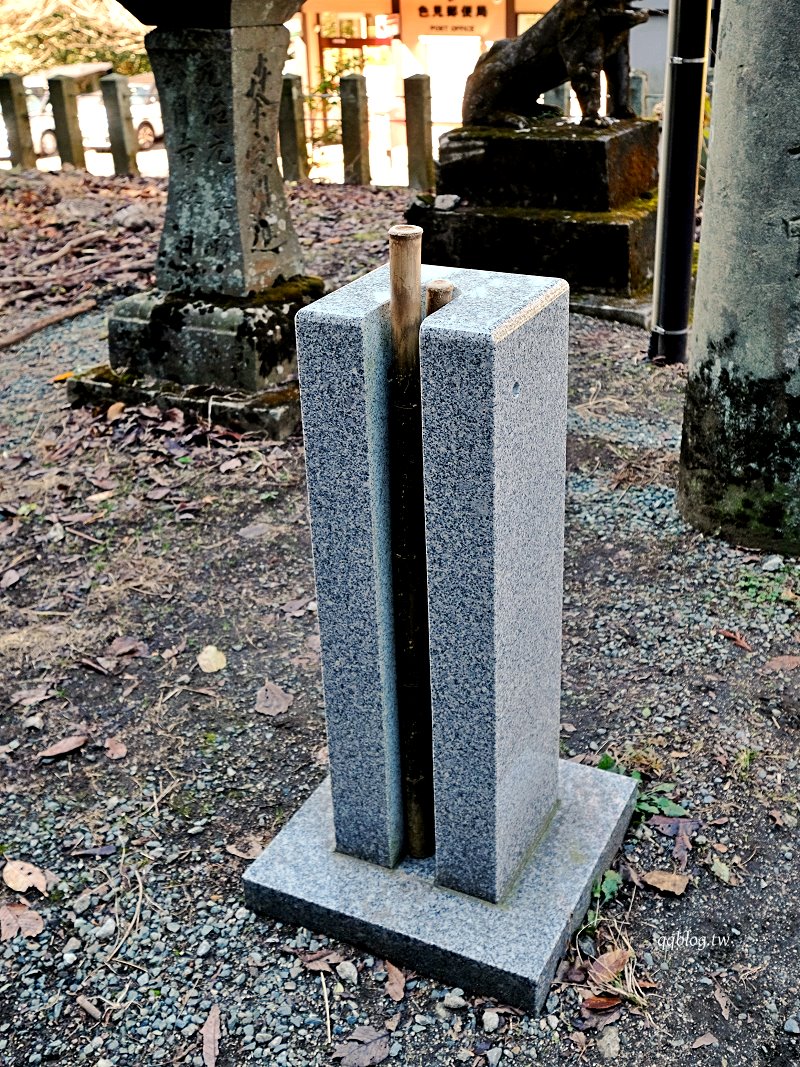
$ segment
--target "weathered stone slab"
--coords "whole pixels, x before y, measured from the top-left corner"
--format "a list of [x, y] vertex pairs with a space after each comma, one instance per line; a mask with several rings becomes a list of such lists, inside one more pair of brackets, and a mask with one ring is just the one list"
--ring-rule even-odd
[[284, 63], [289, 33], [283, 26], [251, 25], [232, 29], [156, 29], [147, 35], [146, 44], [158, 85], [164, 117], [170, 172], [168, 202], [156, 273], [159, 289], [245, 297], [302, 271], [299, 247], [289, 218], [275, 144]]
[[562, 280], [478, 271], [460, 271], [450, 277], [459, 286], [454, 301], [423, 322], [420, 339], [433, 740], [437, 883], [499, 902], [551, 816], [556, 801], [560, 687], [568, 320], [569, 287]]
[[656, 120], [617, 121], [611, 127], [594, 128], [552, 118], [539, 122], [530, 131], [460, 127], [440, 137], [438, 193], [454, 193], [476, 205], [520, 208], [551, 208], [585, 212], [599, 212], [619, 208], [657, 186], [659, 129]]
[[636, 786], [632, 779], [567, 762], [559, 762], [559, 805], [534, 854], [501, 906], [433, 884], [433, 861], [404, 861], [392, 871], [335, 851], [329, 782], [324, 782], [243, 875], [247, 905], [265, 916], [326, 933], [441, 980], [531, 1011], [541, 1011], [554, 973], [571, 934], [582, 922], [594, 883], [610, 863], [623, 837], [635, 803]]
[[126, 298], [115, 305], [109, 319], [109, 351], [112, 368], [125, 370], [135, 377], [150, 376], [183, 384], [208, 385], [256, 392], [283, 380], [296, 370], [294, 317], [298, 311], [322, 295], [324, 284], [319, 278], [301, 277], [284, 282], [247, 299], [215, 299], [153, 290]]
[[433, 208], [432, 198], [417, 197], [406, 212], [407, 222], [423, 227], [426, 260], [431, 263], [565, 278], [573, 289], [631, 296], [652, 281], [655, 244], [657, 199], [639, 199], [611, 212], [588, 212], [461, 205], [449, 211]]

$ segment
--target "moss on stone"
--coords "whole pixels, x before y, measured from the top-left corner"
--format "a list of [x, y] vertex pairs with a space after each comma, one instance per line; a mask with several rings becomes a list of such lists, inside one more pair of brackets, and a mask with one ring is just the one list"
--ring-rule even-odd
[[586, 126], [557, 114], [532, 119], [531, 129], [521, 130], [508, 127], [476, 126], [461, 127], [451, 131], [445, 135], [449, 141], [477, 141], [515, 139], [558, 139], [563, 140], [567, 132], [582, 140], [591, 141], [602, 141], [631, 127], [638, 125], [651, 125], [658, 122], [654, 119], [617, 120], [612, 125], [600, 127]]
[[788, 375], [767, 380], [733, 374], [724, 364], [720, 370], [720, 355], [729, 353], [735, 342], [735, 336], [722, 338], [687, 383], [678, 502], [685, 519], [700, 529], [718, 535], [734, 543], [791, 554], [800, 553], [800, 398], [787, 392]]

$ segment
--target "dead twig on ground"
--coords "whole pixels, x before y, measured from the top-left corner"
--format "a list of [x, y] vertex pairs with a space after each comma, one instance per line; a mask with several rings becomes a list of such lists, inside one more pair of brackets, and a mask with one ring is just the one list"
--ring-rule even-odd
[[17, 331], [0, 338], [0, 349], [12, 346], [24, 340], [30, 336], [50, 326], [92, 310], [97, 306], [96, 300], [92, 299], [82, 302], [70, 308], [66, 308], [48, 315]]

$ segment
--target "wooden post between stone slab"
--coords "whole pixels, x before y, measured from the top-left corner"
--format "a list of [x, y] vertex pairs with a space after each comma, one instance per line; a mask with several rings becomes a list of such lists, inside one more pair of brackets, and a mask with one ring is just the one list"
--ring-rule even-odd
[[432, 735], [428, 625], [419, 348], [422, 304], [421, 283], [421, 227], [400, 224], [389, 230], [390, 308], [392, 339], [392, 361], [390, 374], [389, 453], [394, 626], [397, 705], [407, 854], [418, 859], [432, 854], [434, 849]]

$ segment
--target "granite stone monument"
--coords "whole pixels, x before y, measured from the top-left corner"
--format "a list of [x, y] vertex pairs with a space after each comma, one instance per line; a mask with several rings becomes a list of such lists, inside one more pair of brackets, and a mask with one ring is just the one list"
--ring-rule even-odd
[[298, 314], [298, 354], [331, 774], [245, 873], [246, 900], [257, 912], [352, 941], [398, 963], [533, 1011], [541, 1008], [560, 955], [587, 907], [593, 882], [605, 870], [621, 840], [635, 801], [635, 783], [627, 778], [558, 760], [566, 402], [568, 286], [559, 279], [423, 266], [423, 280], [445, 277], [456, 286], [452, 301], [422, 321], [420, 346], [431, 714], [435, 854], [425, 859], [409, 859], [403, 793], [393, 603], [390, 398], [392, 355], [388, 268], [382, 268], [307, 307]]

